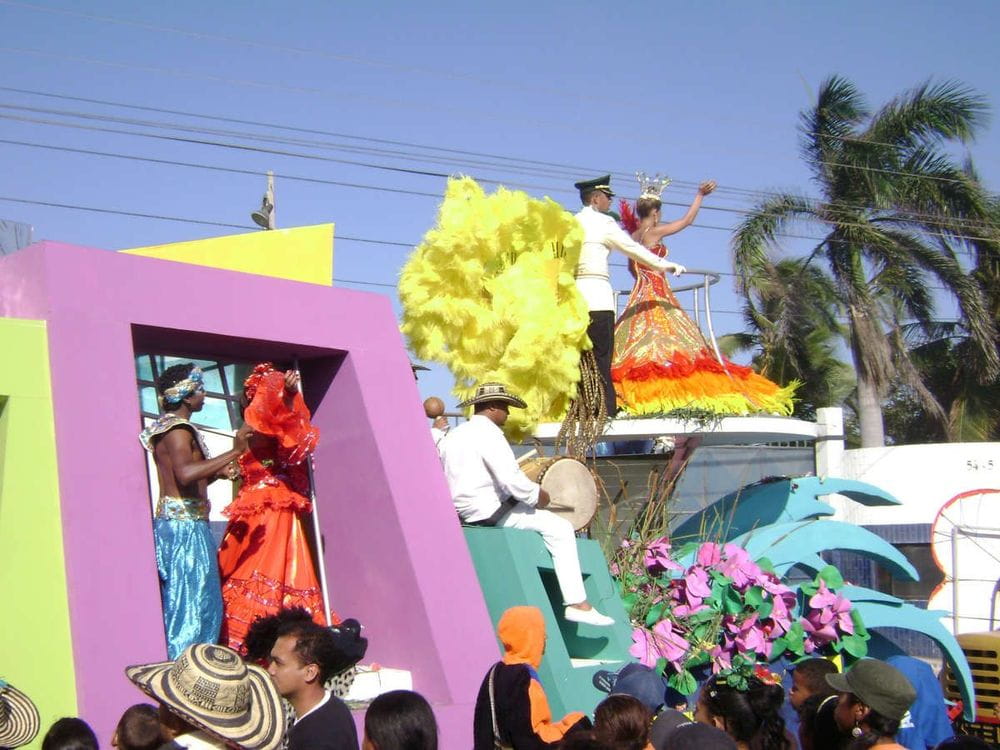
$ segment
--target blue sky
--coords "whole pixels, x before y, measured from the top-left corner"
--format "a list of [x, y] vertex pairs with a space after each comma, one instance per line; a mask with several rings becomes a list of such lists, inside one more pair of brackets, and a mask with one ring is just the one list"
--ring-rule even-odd
[[[334, 221], [338, 229], [333, 273], [338, 284], [388, 295], [412, 244], [432, 225], [445, 174], [462, 173], [519, 187], [577, 210], [572, 181], [612, 171], [619, 194], [635, 196], [634, 170], [668, 173], [675, 181], [663, 197], [686, 205], [703, 178], [720, 182], [695, 225], [671, 241], [671, 257], [688, 266], [730, 272], [729, 230], [764, 189], [812, 189], [798, 151], [797, 119], [825, 77], [836, 72], [853, 80], [875, 106], [928, 78], [961, 80], [997, 103], [1000, 78], [995, 41], [1000, 5], [994, 2], [788, 2], [482, 3], [201, 2], [145, 3], [99, 0], [84, 5], [46, 0], [0, 0], [0, 139], [256, 172], [258, 176], [0, 143], [3, 197], [177, 217], [250, 227], [248, 212], [259, 204], [266, 169], [277, 171], [277, 223], [283, 227]], [[239, 229], [72, 210], [0, 200], [0, 217], [34, 224], [36, 237], [112, 249], [227, 234]], [[1000, 149], [997, 126], [991, 123], [970, 150], [987, 184], [998, 190]], [[717, 332], [741, 328], [729, 275], [714, 290]], [[247, 121], [243, 124], [29, 94], [27, 90]], [[451, 377], [438, 367], [420, 382], [423, 394], [447, 395]], [[109, 129], [279, 150], [282, 154], [114, 133]], [[79, 118], [66, 113], [130, 119], [129, 123]], [[43, 124], [39, 119], [100, 128], [104, 131]], [[614, 268], [616, 287], [628, 288], [627, 273]], [[680, 215], [684, 208], [666, 206], [664, 216]], [[316, 132], [278, 130], [265, 123]]]

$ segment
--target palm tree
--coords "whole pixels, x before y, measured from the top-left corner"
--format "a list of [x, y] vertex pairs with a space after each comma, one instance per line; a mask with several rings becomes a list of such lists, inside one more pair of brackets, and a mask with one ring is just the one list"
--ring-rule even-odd
[[747, 332], [720, 336], [719, 345], [728, 356], [739, 351], [752, 353], [754, 369], [782, 386], [797, 380], [795, 416], [814, 420], [817, 408], [841, 404], [854, 387], [853, 369], [835, 355], [844, 333], [843, 327], [837, 320], [838, 304], [834, 288], [828, 276], [816, 265], [808, 265], [804, 260], [786, 258], [766, 266], [744, 298], [743, 316]]
[[904, 378], [932, 411], [935, 402], [909, 361], [899, 329], [907, 320], [929, 330], [933, 324], [936, 285], [956, 301], [969, 334], [981, 379], [995, 378], [1000, 368], [995, 339], [996, 328], [980, 284], [964, 270], [957, 256], [961, 250], [995, 258], [1000, 237], [993, 198], [983, 188], [970, 167], [956, 164], [944, 147], [970, 141], [985, 119], [987, 108], [984, 98], [958, 83], [925, 84], [897, 98], [872, 115], [858, 90], [847, 80], [834, 75], [821, 85], [816, 106], [803, 113], [800, 128], [803, 154], [820, 194], [816, 199], [793, 193], [773, 194], [758, 204], [737, 229], [733, 241], [736, 268], [743, 291], [750, 293], [765, 279], [777, 235], [797, 221], [820, 226], [822, 237], [807, 258], [807, 264], [822, 262], [827, 268], [847, 321], [847, 339], [857, 375], [857, 397], [863, 447], [879, 446], [885, 443], [880, 403], [894, 379]]

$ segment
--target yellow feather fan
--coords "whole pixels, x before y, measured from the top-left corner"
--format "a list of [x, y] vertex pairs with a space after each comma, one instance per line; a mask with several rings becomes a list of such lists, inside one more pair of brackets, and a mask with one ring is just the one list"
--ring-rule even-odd
[[579, 353], [591, 346], [586, 333], [589, 321], [587, 307], [573, 281], [583, 233], [573, 215], [549, 198], [537, 200], [520, 191], [501, 188], [489, 196], [472, 178], [450, 179], [436, 224], [425, 236], [402, 269], [398, 289], [403, 311], [401, 328], [413, 352], [420, 358], [446, 364], [455, 378], [454, 394], [460, 401], [470, 396], [480, 382], [499, 381], [526, 400], [528, 409], [512, 409], [504, 432], [512, 441], [522, 440], [542, 421], [557, 421], [564, 416], [579, 380]]

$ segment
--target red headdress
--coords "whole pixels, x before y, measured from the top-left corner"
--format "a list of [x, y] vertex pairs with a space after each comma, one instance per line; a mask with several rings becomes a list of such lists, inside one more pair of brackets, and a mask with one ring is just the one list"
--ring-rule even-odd
[[244, 391], [248, 401], [252, 400], [262, 379], [268, 374], [275, 371], [273, 364], [269, 362], [263, 362], [256, 365], [251, 373], [244, 381]]

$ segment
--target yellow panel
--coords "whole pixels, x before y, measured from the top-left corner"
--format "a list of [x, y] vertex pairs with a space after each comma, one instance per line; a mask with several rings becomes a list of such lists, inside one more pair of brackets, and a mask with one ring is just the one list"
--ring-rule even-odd
[[78, 715], [75, 672], [65, 568], [52, 400], [50, 386], [47, 332], [45, 321], [0, 318], [0, 348], [5, 358], [0, 371], [0, 603], [3, 621], [0, 627], [0, 675], [32, 698], [41, 713], [41, 731], [29, 748], [39, 748], [45, 731], [58, 717]]
[[122, 250], [124, 253], [323, 285], [332, 286], [334, 224], [322, 224], [312, 226], [255, 232], [236, 235]]

